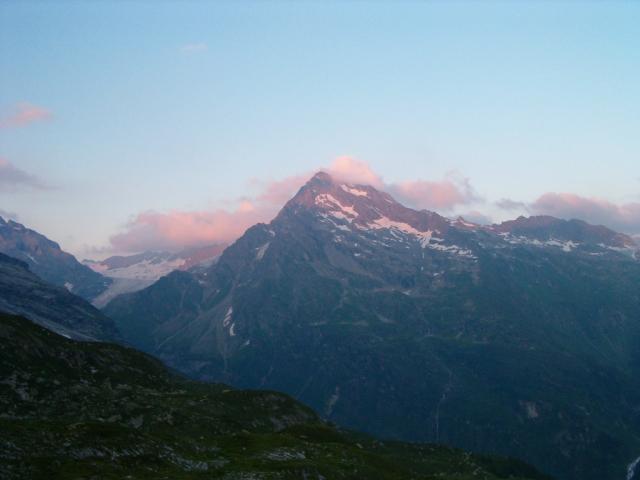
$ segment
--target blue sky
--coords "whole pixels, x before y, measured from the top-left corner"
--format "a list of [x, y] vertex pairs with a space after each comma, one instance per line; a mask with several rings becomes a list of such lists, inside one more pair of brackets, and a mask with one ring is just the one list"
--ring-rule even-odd
[[[495, 202], [505, 198], [520, 202], [528, 212], [543, 213], [536, 201], [547, 192], [573, 194], [582, 204], [563, 204], [551, 213], [589, 216], [589, 205], [597, 210], [593, 222], [620, 215], [610, 226], [640, 234], [640, 2], [436, 2], [432, 3], [362, 2], [7, 2], [0, 3], [0, 119], [0, 159], [12, 169], [0, 183], [0, 211], [16, 214], [21, 222], [44, 233], [81, 257], [102, 254], [114, 248], [109, 238], [130, 230], [139, 213], [234, 211], [239, 198], [257, 200], [265, 183], [307, 174], [346, 154], [365, 163], [389, 184], [422, 179], [435, 182], [448, 178], [466, 179], [475, 192], [472, 201], [445, 208], [443, 214], [481, 212], [496, 221], [520, 213], [496, 208]], [[26, 104], [49, 112], [38, 121], [10, 122]]]

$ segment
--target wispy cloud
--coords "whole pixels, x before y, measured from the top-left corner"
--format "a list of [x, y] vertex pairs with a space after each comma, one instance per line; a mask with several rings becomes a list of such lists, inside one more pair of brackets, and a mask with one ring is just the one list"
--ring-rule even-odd
[[[216, 209], [208, 211], [175, 211], [163, 212], [149, 211], [141, 213], [132, 218], [121, 232], [111, 237], [110, 242], [113, 251], [124, 252], [164, 249], [174, 250], [192, 246], [232, 242], [244, 233], [246, 229], [257, 223], [270, 221], [282, 207], [315, 172], [308, 172], [276, 180], [251, 179], [250, 184], [255, 193], [235, 202], [238, 206], [233, 209]], [[398, 195], [400, 199], [420, 208], [432, 208], [448, 212], [456, 206], [471, 203], [478, 198], [467, 179], [452, 175], [440, 181], [419, 180], [397, 184], [388, 183], [365, 162], [346, 156], [336, 158], [329, 166], [322, 169], [339, 181], [357, 184], [368, 184]]]
[[5, 128], [20, 127], [28, 125], [32, 123], [52, 119], [53, 114], [48, 110], [33, 104], [23, 102], [15, 105], [12, 112], [0, 117], [0, 128]]
[[509, 211], [529, 211], [529, 206], [525, 202], [519, 201], [514, 200], [506, 198], [499, 199], [495, 204], [498, 208]]
[[372, 169], [368, 163], [349, 156], [340, 156], [334, 160], [330, 166], [322, 169], [331, 175], [335, 179], [342, 182], [348, 183], [372, 185], [377, 188], [384, 188], [384, 183], [382, 177]]
[[201, 42], [199, 43], [192, 43], [186, 44], [181, 47], [181, 51], [184, 53], [190, 53], [188, 54], [204, 52], [208, 50], [208, 45], [205, 43]]
[[21, 189], [30, 189], [45, 190], [51, 187], [41, 181], [38, 177], [23, 170], [15, 166], [10, 162], [4, 158], [0, 158], [0, 191], [11, 192], [17, 191]]
[[481, 201], [481, 199], [472, 187], [468, 178], [465, 178], [455, 174], [450, 174], [441, 181], [416, 180], [400, 182], [395, 184], [389, 184], [386, 189], [400, 201], [414, 207], [419, 208], [435, 210], [445, 213], [460, 205], [467, 205], [472, 203]]
[[348, 156], [343, 156], [338, 158], [328, 167], [323, 169], [333, 177], [343, 182], [370, 185], [388, 192], [401, 202], [416, 208], [432, 209], [447, 213], [457, 206], [470, 204], [481, 200], [472, 187], [469, 180], [454, 172], [449, 173], [443, 180], [424, 180], [420, 179], [398, 182], [387, 182], [365, 162]]
[[493, 221], [491, 217], [487, 215], [482, 212], [475, 210], [471, 210], [473, 211], [466, 212], [460, 215], [464, 220], [478, 224], [485, 225], [489, 225], [493, 223]]
[[15, 212], [3, 210], [4, 209], [0, 209], [0, 215], [3, 219], [7, 220], [7, 219], [16, 221], [18, 220], [18, 216]]

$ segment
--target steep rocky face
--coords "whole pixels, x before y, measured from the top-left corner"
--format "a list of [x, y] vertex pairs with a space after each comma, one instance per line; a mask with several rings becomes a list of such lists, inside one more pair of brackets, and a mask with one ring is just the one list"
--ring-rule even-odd
[[31, 272], [27, 264], [16, 259], [0, 254], [0, 312], [22, 315], [34, 322], [67, 337], [88, 340], [120, 340], [119, 335], [112, 320], [106, 317], [98, 310], [81, 298], [71, 293], [66, 289], [47, 283]]
[[55, 285], [66, 288], [73, 293], [86, 299], [91, 300], [107, 289], [112, 281], [78, 262], [74, 256], [61, 250], [59, 245], [39, 233], [11, 220], [6, 221], [0, 216], [0, 252], [23, 261], [29, 265], [30, 269], [44, 280]]
[[519, 461], [476, 456], [443, 447], [380, 442], [368, 437], [338, 430], [321, 422], [311, 410], [283, 394], [263, 391], [237, 391], [225, 386], [190, 382], [169, 372], [157, 361], [137, 351], [109, 344], [86, 343], [67, 340], [24, 319], [0, 314], [0, 477], [4, 479], [97, 478], [103, 479], [146, 478], [195, 479], [212, 478], [239, 479], [357, 479], [386, 480], [443, 478], [496, 480], [500, 479], [545, 480], [544, 476]]
[[216, 264], [203, 274], [173, 273], [143, 291], [116, 299], [106, 309], [128, 340], [193, 377], [225, 381], [243, 387], [270, 388], [290, 393], [335, 422], [392, 438], [443, 442], [479, 451], [499, 452], [525, 459], [562, 479], [618, 479], [640, 451], [640, 388], [635, 379], [640, 371], [640, 268], [636, 245], [626, 236], [580, 222], [537, 217], [485, 227], [459, 220], [452, 221], [435, 213], [408, 209], [370, 186], [344, 184], [321, 172], [310, 180], [269, 225], [257, 224], [225, 251]]

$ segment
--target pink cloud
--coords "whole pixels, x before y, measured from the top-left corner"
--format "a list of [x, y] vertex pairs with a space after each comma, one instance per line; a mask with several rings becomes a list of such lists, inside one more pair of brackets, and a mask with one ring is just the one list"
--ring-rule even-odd
[[336, 180], [347, 183], [371, 185], [381, 190], [385, 190], [401, 202], [417, 208], [435, 209], [443, 211], [448, 211], [459, 205], [469, 204], [479, 199], [470, 184], [468, 179], [451, 174], [441, 181], [416, 180], [394, 183], [388, 183], [365, 162], [346, 156], [337, 158], [331, 165], [323, 170], [330, 174]]
[[[139, 214], [128, 223], [123, 231], [111, 237], [110, 242], [114, 252], [138, 252], [146, 250], [174, 250], [186, 247], [231, 242], [243, 234], [246, 229], [257, 223], [270, 221], [282, 207], [316, 172], [312, 171], [278, 180], [264, 180], [254, 179], [249, 183], [257, 193], [253, 196], [241, 199], [234, 210], [217, 209], [212, 211], [198, 211], [146, 212]], [[356, 184], [367, 184], [398, 195], [400, 200], [422, 208], [432, 208], [448, 210], [458, 205], [473, 202], [476, 197], [467, 179], [458, 179], [451, 176], [440, 182], [416, 181], [397, 184], [388, 184], [366, 163], [348, 156], [339, 157], [327, 167], [323, 169], [337, 181]]]
[[542, 195], [530, 205], [531, 211], [538, 214], [545, 214], [568, 219], [574, 218], [581, 219], [593, 224], [599, 224], [607, 226], [615, 230], [631, 234], [640, 234], [640, 203], [634, 202], [623, 204], [617, 204], [601, 198], [591, 197], [585, 197], [570, 193], [558, 193], [550, 192]]
[[261, 221], [266, 221], [265, 213], [252, 207], [244, 202], [236, 211], [229, 211], [221, 210], [196, 212], [176, 211], [162, 213], [150, 211], [139, 214], [128, 224], [125, 231], [111, 237], [110, 242], [116, 251], [129, 252], [137, 252], [147, 250], [172, 250], [181, 249], [188, 246], [201, 246], [219, 243], [228, 243], [242, 235], [247, 228]]
[[[330, 174], [334, 180], [341, 182], [355, 184], [364, 184], [371, 185], [377, 188], [385, 189], [386, 187], [381, 177], [371, 169], [371, 167], [366, 163], [348, 156], [342, 156], [337, 158], [327, 167], [319, 169]], [[315, 171], [308, 171], [303, 174], [291, 176], [280, 180], [274, 180], [264, 181], [257, 179], [251, 180], [252, 185], [261, 191], [256, 198], [256, 202], [262, 204], [267, 203], [281, 207], [296, 194], [299, 189], [312, 177]]]
[[310, 173], [302, 175], [298, 175], [287, 177], [281, 180], [275, 180], [263, 181], [255, 179], [251, 182], [262, 192], [257, 195], [256, 200], [259, 203], [279, 206], [283, 205], [296, 194], [299, 189], [309, 180], [313, 173]]
[[21, 127], [39, 121], [49, 120], [52, 116], [51, 112], [41, 107], [27, 103], [20, 103], [15, 106], [15, 111], [12, 113], [0, 119], [0, 128]]
[[384, 188], [384, 184], [381, 177], [371, 169], [367, 163], [353, 158], [349, 156], [342, 156], [335, 159], [331, 166], [323, 170], [330, 174], [334, 179], [346, 183], [370, 185], [377, 188]]
[[220, 243], [230, 243], [239, 237], [251, 226], [261, 222], [269, 222], [276, 215], [278, 211], [297, 191], [310, 178], [306, 176], [292, 176], [282, 180], [268, 181], [253, 180], [250, 182], [260, 193], [254, 198], [239, 199], [237, 208], [231, 210], [217, 209], [210, 211], [182, 211], [160, 212], [149, 211], [139, 214], [128, 223], [123, 231], [110, 238], [111, 250], [117, 252], [139, 252], [147, 250], [179, 250], [186, 247], [202, 246]]
[[441, 181], [434, 181], [418, 180], [401, 182], [387, 186], [387, 190], [400, 201], [408, 204], [417, 208], [432, 209], [443, 211], [448, 211], [460, 205], [466, 205], [479, 200], [468, 179], [464, 178], [456, 178], [451, 175]]

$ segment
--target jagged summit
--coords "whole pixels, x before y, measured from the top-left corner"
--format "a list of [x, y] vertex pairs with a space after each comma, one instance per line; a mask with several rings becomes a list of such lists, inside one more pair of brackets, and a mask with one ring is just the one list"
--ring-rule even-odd
[[[464, 252], [470, 258], [474, 257], [473, 251], [487, 246], [524, 245], [531, 247], [559, 248], [567, 252], [578, 250], [587, 251], [591, 254], [600, 254], [604, 251], [616, 251], [637, 257], [638, 247], [631, 237], [613, 231], [603, 226], [594, 226], [580, 220], [565, 220], [549, 216], [520, 217], [497, 225], [481, 225], [466, 221], [461, 217], [451, 220], [431, 211], [411, 209], [399, 203], [390, 195], [370, 185], [347, 183], [333, 177], [328, 172], [320, 171], [313, 176], [285, 206], [274, 222], [276, 227], [309, 215], [339, 238], [348, 232], [361, 236], [377, 232], [387, 237], [386, 243], [400, 241], [412, 243], [418, 242], [422, 248], [431, 248], [449, 253]], [[478, 235], [485, 236], [481, 246], [478, 242]]]
[[331, 194], [342, 197], [345, 200], [347, 196], [354, 197], [366, 197], [373, 199], [378, 196], [385, 198], [388, 203], [397, 203], [391, 196], [383, 192], [379, 191], [371, 185], [347, 182], [335, 177], [324, 171], [317, 171], [301, 188], [289, 203], [300, 204], [311, 206], [315, 204], [314, 200], [317, 195], [322, 194]]
[[424, 210], [418, 211], [404, 206], [398, 202], [390, 195], [370, 185], [344, 182], [321, 170], [315, 174], [284, 207], [283, 211], [298, 214], [300, 210], [309, 211], [331, 223], [338, 224], [342, 227], [361, 229], [378, 229], [391, 226], [395, 226], [407, 230], [423, 232], [431, 230], [445, 231], [451, 222], [436, 213]]

